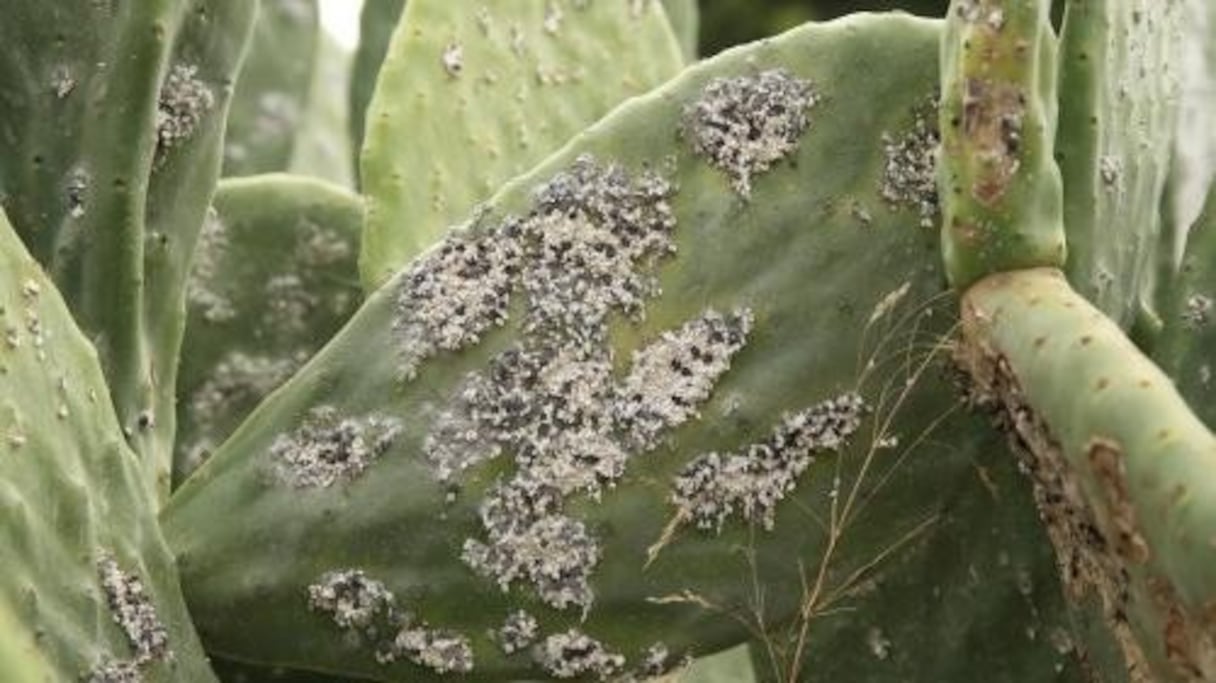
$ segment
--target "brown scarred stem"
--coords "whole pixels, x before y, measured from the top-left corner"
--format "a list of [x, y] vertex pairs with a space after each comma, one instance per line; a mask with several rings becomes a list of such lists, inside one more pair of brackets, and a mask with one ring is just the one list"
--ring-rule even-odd
[[1055, 124], [1055, 41], [1049, 21], [1049, 0], [955, 0], [951, 5], [942, 50], [943, 87], [940, 114], [942, 146], [938, 180], [943, 204], [943, 253], [949, 279], [960, 291], [987, 274], [1022, 268], [1063, 265], [1065, 257], [1060, 174], [1051, 155]]
[[1100, 596], [1133, 672], [1151, 670], [1152, 680], [1214, 680], [1216, 670], [1216, 437], [1194, 416], [1169, 379], [1125, 337], [1118, 326], [1074, 291], [1057, 269], [1041, 268], [993, 275], [974, 284], [963, 298], [960, 358], [977, 382], [980, 397], [997, 405], [1034, 478], [1040, 510], [1056, 548], [1065, 581], [1075, 596], [1093, 592]]

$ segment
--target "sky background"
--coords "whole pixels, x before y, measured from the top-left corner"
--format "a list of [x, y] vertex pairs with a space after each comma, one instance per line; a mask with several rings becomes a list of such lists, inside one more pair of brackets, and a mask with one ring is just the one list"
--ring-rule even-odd
[[357, 44], [359, 32], [359, 15], [363, 0], [320, 0], [321, 21], [324, 27], [346, 48], [353, 49]]

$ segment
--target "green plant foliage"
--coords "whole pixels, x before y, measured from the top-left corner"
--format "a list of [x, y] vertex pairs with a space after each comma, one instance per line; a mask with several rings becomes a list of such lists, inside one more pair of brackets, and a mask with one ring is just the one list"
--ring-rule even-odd
[[1150, 332], [1161, 324], [1154, 306], [1154, 266], [1163, 229], [1159, 209], [1171, 163], [1184, 41], [1179, 38], [1184, 15], [1181, 3], [1159, 3], [1148, 0], [1109, 0], [1101, 2], [1068, 2], [1064, 21], [1059, 62], [1060, 98], [1060, 124], [1055, 137], [1058, 160], [1064, 181], [1064, 214], [1068, 237], [1067, 274], [1077, 290], [1126, 329], [1138, 324]]
[[443, 235], [452, 224], [465, 218], [476, 203], [488, 199], [500, 184], [526, 171], [625, 98], [646, 91], [678, 73], [683, 60], [660, 5], [647, 3], [584, 3], [561, 0], [524, 0], [468, 11], [468, 7], [445, 0], [419, 0], [407, 4], [378, 77], [376, 94], [369, 107], [360, 174], [368, 205], [360, 270], [365, 287], [369, 292]]
[[1216, 510], [1216, 479], [1210, 476], [1216, 461], [1216, 438], [1191, 412], [1168, 377], [1140, 353], [1115, 324], [1070, 288], [1058, 270], [1036, 269], [993, 276], [970, 290], [963, 304], [963, 325], [971, 371], [987, 392], [1013, 415], [1010, 427], [1033, 454], [1028, 465], [1040, 493], [1041, 510], [1063, 566], [1069, 567], [1065, 582], [1070, 593], [1099, 595], [1131, 669], [1158, 680], [1206, 680], [1216, 675], [1216, 646], [1209, 613], [1216, 594]]
[[753, 669], [749, 645], [744, 644], [716, 654], [698, 659], [691, 663], [687, 667], [670, 674], [668, 679], [661, 679], [655, 683], [678, 683], [756, 683], [757, 679]]
[[12, 88], [0, 104], [0, 122], [14, 150], [0, 161], [0, 196], [14, 226], [32, 253], [51, 273], [81, 325], [97, 347], [123, 427], [152, 480], [167, 494], [173, 430], [173, 391], [182, 326], [185, 271], [219, 167], [219, 150], [230, 85], [239, 65], [255, 4], [208, 1], [144, 3], [115, 14], [93, 2], [22, 1], [7, 7], [1, 32], [0, 79]]
[[405, 0], [364, 0], [360, 18], [360, 31], [359, 42], [354, 55], [348, 93], [348, 121], [354, 167], [358, 166], [359, 160], [358, 156], [362, 148], [366, 122], [366, 112], [371, 101], [381, 66], [388, 51], [391, 38], [405, 5]]
[[296, 176], [273, 174], [221, 182], [214, 201], [215, 209], [204, 228], [189, 286], [189, 314], [179, 379], [179, 433], [175, 464], [175, 481], [180, 481], [229, 435], [254, 406], [294, 372], [343, 325], [361, 301], [356, 264], [363, 205], [357, 196], [321, 181]]
[[214, 681], [182, 600], [174, 564], [156, 523], [156, 501], [135, 454], [128, 448], [107, 395], [96, 352], [75, 325], [64, 302], [36, 262], [26, 252], [5, 217], [0, 212], [0, 313], [7, 328], [0, 352], [0, 542], [6, 550], [3, 577], [0, 581], [0, 623], [5, 629], [0, 648], [0, 675], [13, 683], [84, 680], [117, 681], [119, 673], [127, 670], [147, 681]]
[[961, 291], [989, 273], [1038, 266], [1063, 266], [1066, 252], [1061, 205], [1060, 173], [1051, 154], [1056, 122], [1055, 42], [1049, 21], [1050, 0], [962, 1], [955, 2], [947, 18], [947, 32], [942, 43], [942, 150], [939, 185], [943, 188], [943, 253], [950, 282]]
[[308, 137], [301, 132], [309, 111], [316, 73], [322, 70], [325, 62], [318, 56], [321, 49], [322, 32], [319, 25], [319, 10], [316, 0], [262, 0], [248, 54], [240, 73], [228, 118], [228, 128], [224, 144], [224, 176], [231, 177], [283, 171], [287, 170], [294, 151]]
[[[962, 609], [976, 617], [942, 622], [943, 643], [988, 642], [969, 657], [958, 651], [933, 659], [912, 656], [933, 637], [898, 641], [898, 674], [933, 681], [938, 671], [978, 673], [1014, 659], [1025, 680], [1074, 679], [1079, 672], [1054, 646], [1009, 650], [1011, 638], [1068, 627], [1026, 492], [999, 469], [996, 498], [977, 471], [990, 449], [936, 370], [937, 335], [951, 324], [938, 270], [932, 267], [937, 238], [914, 208], [886, 205], [887, 150], [869, 140], [914, 138], [936, 81], [937, 25], [904, 17], [865, 17], [799, 30], [704, 63], [650, 95], [631, 101], [491, 201], [473, 226], [449, 238], [376, 292], [336, 338], [261, 407], [177, 493], [164, 518], [181, 564], [188, 601], [212, 652], [253, 661], [387, 679], [425, 680], [429, 667], [463, 671], [471, 654], [473, 678], [498, 679], [570, 671], [560, 649], [537, 665], [524, 650], [507, 656], [486, 635], [518, 608], [535, 615], [542, 639], [578, 628], [603, 643], [574, 648], [591, 654], [588, 673], [645, 662], [647, 649], [661, 641], [675, 662], [685, 653], [707, 653], [745, 639], [748, 625], [775, 634], [778, 664], [797, 679], [798, 655], [819, 651], [821, 630], [848, 629], [835, 609], [893, 610], [906, 605], [910, 634], [925, 614]], [[426, 444], [491, 360], [502, 369], [515, 343], [545, 343], [518, 320], [544, 303], [512, 304], [504, 330], [486, 330], [457, 310], [461, 289], [439, 297], [454, 320], [485, 341], [454, 352], [436, 350], [412, 325], [430, 310], [422, 289], [458, 276], [440, 267], [453, 254], [482, 253], [501, 226], [576, 217], [578, 211], [547, 213], [535, 203], [594, 192], [595, 182], [627, 183], [628, 175], [598, 175], [610, 161], [635, 174], [647, 166], [679, 188], [666, 200], [658, 177], [642, 182], [640, 206], [600, 209], [625, 222], [669, 210], [675, 219], [674, 252], [657, 266], [661, 295], [646, 301], [644, 321], [615, 320], [607, 332], [618, 377], [635, 370], [701, 315], [750, 310], [752, 329], [698, 412], [701, 416], [637, 453], [623, 478], [596, 498], [574, 495], [563, 510], [592, 532], [601, 558], [589, 577], [593, 601], [578, 593], [544, 592], [521, 578], [506, 592], [459, 558], [469, 539], [486, 540], [477, 508], [515, 473], [506, 457], [463, 468]], [[673, 488], [706, 452], [756, 443], [796, 412], [834, 397], [844, 431], [860, 430], [839, 455], [821, 454], [780, 506], [754, 508], [751, 525], [708, 509], [677, 507]], [[779, 79], [808, 79], [815, 94], [809, 126], [787, 159], [753, 175], [747, 199], [734, 192], [732, 178], [694, 151], [687, 129], [729, 83], [748, 91]], [[952, 585], [936, 562], [973, 546], [995, 548], [981, 568], [988, 590]], [[947, 588], [940, 594], [903, 588], [907, 568]], [[862, 424], [849, 424], [852, 390], [874, 407]], [[332, 599], [356, 595], [369, 610], [360, 618]], [[467, 272], [480, 284], [498, 277], [470, 261]], [[805, 652], [799, 652], [802, 601], [810, 628]], [[413, 615], [400, 640], [385, 628], [401, 628], [397, 608]], [[546, 555], [563, 562], [572, 549], [558, 543]], [[447, 484], [438, 480], [439, 463], [457, 471]], [[816, 272], [820, 287], [801, 287], [807, 272]], [[892, 604], [888, 584], [909, 601]]]
[[696, 61], [698, 54], [699, 9], [697, 0], [664, 0], [663, 5], [674, 33], [678, 40], [683, 52], [685, 61], [689, 63]]

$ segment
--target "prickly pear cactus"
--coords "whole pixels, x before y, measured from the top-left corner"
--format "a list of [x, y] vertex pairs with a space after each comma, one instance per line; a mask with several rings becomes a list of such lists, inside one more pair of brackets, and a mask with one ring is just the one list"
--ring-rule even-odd
[[588, 3], [569, 0], [531, 0], [482, 6], [471, 12], [468, 5], [441, 0], [418, 0], [407, 3], [377, 79], [376, 93], [368, 109], [360, 175], [368, 206], [360, 270], [368, 292], [433, 243], [504, 182], [528, 170], [626, 97], [643, 93], [675, 75], [683, 65], [678, 46], [659, 3]]
[[[937, 24], [904, 17], [864, 17], [802, 29], [697, 66], [653, 94], [631, 101], [537, 169], [509, 185], [465, 228], [450, 235], [374, 293], [342, 332], [246, 422], [179, 490], [164, 518], [182, 568], [189, 603], [211, 651], [238, 659], [388, 680], [420, 680], [453, 672], [483, 679], [654, 674], [747, 637], [748, 625], [777, 639], [782, 676], [819, 675], [801, 665], [836, 609], [864, 602], [872, 615], [907, 566], [929, 577], [939, 548], [968, 548], [976, 533], [1008, 554], [984, 567], [992, 590], [926, 591], [902, 604], [919, 615], [935, 604], [999, 614], [942, 630], [991, 643], [963, 663], [914, 657], [926, 644], [876, 623], [878, 643], [897, 638], [891, 677], [980, 670], [1003, 658], [1004, 644], [1032, 627], [1045, 634], [1068, 627], [1027, 495], [1001, 473], [996, 495], [974, 469], [986, 446], [939, 372], [937, 335], [951, 323], [933, 260], [937, 235], [920, 227], [923, 208], [934, 204], [931, 103], [937, 75]], [[1029, 680], [1076, 677], [1070, 657], [1046, 642], [1010, 667]], [[824, 286], [802, 287], [806, 272], [815, 272]]]
[[213, 681], [181, 596], [176, 569], [156, 523], [156, 499], [134, 453], [128, 447], [108, 398], [95, 350], [76, 327], [63, 300], [21, 243], [0, 211], [0, 309], [6, 330], [0, 353], [0, 541], [5, 549], [5, 571], [0, 586], [0, 621], [6, 630], [0, 650], [0, 675], [15, 683], [51, 681]]
[[47, 268], [98, 350], [123, 429], [159, 489], [167, 495], [174, 423], [173, 409], [176, 366], [184, 316], [185, 273], [218, 170], [224, 114], [256, 4], [201, 0], [144, 3], [116, 12], [92, 2], [19, 1], [7, 6], [1, 31], [0, 78], [10, 90], [0, 103], [0, 126], [13, 151], [0, 161], [0, 200], [32, 254]]
[[1210, 612], [1216, 592], [1216, 547], [1210, 542], [1216, 529], [1216, 480], [1208, 475], [1216, 461], [1216, 438], [1190, 411], [1165, 374], [1140, 354], [1115, 325], [1069, 288], [1059, 271], [1036, 269], [993, 276], [970, 290], [964, 304], [963, 326], [973, 375], [1014, 416], [1011, 428], [1032, 456], [1029, 466], [1041, 491], [1041, 509], [1066, 574], [1066, 586], [1072, 595], [1097, 594], [1104, 604], [1131, 671], [1170, 680], [1209, 680], [1216, 675], [1216, 646]]
[[348, 92], [348, 123], [354, 166], [358, 166], [358, 155], [362, 147], [366, 123], [366, 114], [371, 101], [381, 66], [388, 52], [391, 38], [405, 5], [405, 0], [364, 0], [360, 16], [360, 30], [359, 43], [354, 54]]
[[262, 0], [248, 54], [241, 71], [228, 118], [228, 127], [224, 143], [224, 176], [229, 177], [283, 171], [287, 169], [307, 109], [314, 73], [319, 66], [317, 56], [320, 40], [319, 11], [316, 0]]
[[[1151, 225], [1147, 236], [1153, 243], [1105, 241], [1128, 249], [1127, 263], [1143, 264], [1145, 288], [1130, 267], [1116, 276], [1127, 296], [1115, 296], [1110, 318], [1067, 282], [1052, 251], [1027, 250], [1006, 260], [1009, 245], [1033, 246], [1034, 237], [1056, 234], [1062, 225], [1042, 207], [1056, 207], [1064, 192], [1051, 168], [1051, 138], [1022, 113], [1049, 110], [1051, 93], [1034, 88], [1041, 64], [1008, 60], [1018, 49], [1031, 55], [1043, 34], [1049, 3], [1036, 0], [955, 1], [948, 22], [962, 40], [944, 50], [947, 89], [942, 122], [953, 131], [945, 136], [945, 246], [946, 262], [979, 267], [955, 281], [963, 295], [959, 358], [975, 385], [975, 397], [994, 407], [1035, 486], [1036, 500], [1056, 552], [1069, 598], [1097, 601], [1125, 660], [1116, 670], [1136, 680], [1208, 680], [1216, 677], [1215, 558], [1216, 516], [1210, 473], [1216, 464], [1216, 438], [1193, 413], [1168, 378], [1119, 330], [1131, 303], [1145, 304], [1159, 252]], [[1170, 22], [1170, 11], [1149, 22], [1142, 11], [1130, 14], [1132, 28], [1105, 34], [1106, 21], [1133, 5], [1105, 3], [1072, 8], [1074, 59], [1087, 60], [1085, 50], [1108, 39], [1147, 43], [1119, 51], [1119, 58], [1156, 60], [1172, 45], [1155, 34], [1154, 21]], [[1153, 160], [1169, 157], [1170, 138], [1158, 135], [1161, 112], [1133, 110], [1137, 119], [1114, 119], [1113, 130], [1126, 123], [1148, 132], [1138, 143], [1138, 153], [1149, 152], [1144, 171], [1132, 181], [1138, 189], [1120, 200], [1121, 210], [1141, 211], [1140, 193], [1162, 202], [1165, 172], [1156, 173]], [[1020, 188], [1037, 201], [1009, 204], [980, 202], [989, 183], [995, 188]], [[1089, 125], [1117, 109], [1099, 100], [1091, 111]], [[1082, 145], [1078, 167], [1087, 162], [1100, 169], [1100, 161]], [[970, 196], [953, 182], [975, 171]], [[1068, 225], [1083, 230], [1078, 243], [1088, 249], [1086, 225]], [[1102, 256], [1082, 252], [1083, 262], [1102, 263]], [[1098, 93], [1107, 75], [1097, 68]], [[982, 225], [983, 231], [958, 230], [959, 226]], [[1081, 278], [1082, 292], [1093, 283]], [[1134, 70], [1144, 78], [1144, 63]]]
[[990, 272], [1036, 266], [1063, 266], [1066, 252], [1062, 213], [1060, 172], [1051, 154], [1056, 122], [1056, 44], [1049, 21], [1049, 4], [1035, 0], [957, 0], [951, 4], [942, 45], [942, 126], [941, 185], [944, 194], [943, 251], [950, 282], [961, 290]]
[[1149, 0], [1113, 0], [1102, 2], [1070, 2], [1066, 6], [1059, 59], [1060, 122], [1054, 141], [1064, 182], [1064, 214], [1069, 252], [1066, 270], [1076, 289], [1125, 328], [1139, 326], [1138, 334], [1151, 335], [1162, 325], [1154, 304], [1155, 259], [1170, 257], [1158, 246], [1164, 233], [1159, 208], [1170, 168], [1181, 76], [1183, 3], [1160, 3]]
[[320, 181], [286, 175], [273, 174], [221, 182], [197, 251], [189, 287], [189, 315], [179, 378], [179, 430], [174, 480], [184, 479], [245, 417], [252, 408], [303, 365], [347, 320], [362, 299], [356, 265], [363, 206], [358, 196]]

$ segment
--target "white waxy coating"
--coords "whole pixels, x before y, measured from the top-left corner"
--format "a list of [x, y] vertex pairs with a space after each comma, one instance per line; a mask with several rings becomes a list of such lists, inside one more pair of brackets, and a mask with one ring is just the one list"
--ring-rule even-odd
[[759, 520], [767, 529], [773, 526], [776, 505], [795, 487], [800, 476], [813, 461], [816, 453], [839, 450], [860, 426], [866, 405], [857, 394], [844, 394], [787, 417], [768, 438], [761, 442], [749, 445], [742, 453], [729, 454], [710, 453], [699, 457], [686, 465], [674, 482], [672, 500], [682, 515], [702, 529], [721, 529], [726, 519], [737, 513], [749, 520]]
[[367, 577], [364, 571], [355, 569], [327, 572], [315, 583], [308, 587], [308, 602], [310, 609], [328, 614], [336, 626], [359, 637], [361, 641], [374, 649], [376, 659], [381, 663], [390, 663], [402, 658], [440, 673], [472, 671], [473, 655], [470, 640], [454, 631], [432, 629], [423, 622], [417, 622], [407, 613], [398, 609], [396, 597], [382, 582]]
[[549, 636], [534, 648], [533, 655], [536, 662], [549, 674], [558, 678], [572, 678], [582, 676], [595, 676], [602, 680], [607, 678], [620, 671], [625, 666], [625, 658], [621, 655], [610, 651], [601, 643], [577, 629], [572, 628], [565, 632]]
[[158, 152], [167, 151], [192, 137], [206, 114], [215, 106], [215, 97], [210, 88], [197, 77], [198, 67], [193, 65], [175, 64], [170, 70], [160, 90], [156, 123]]
[[356, 478], [377, 458], [389, 449], [402, 429], [398, 421], [374, 416], [360, 418], [340, 417], [334, 408], [326, 405], [310, 410], [303, 423], [293, 432], [279, 436], [270, 447], [270, 456], [275, 462], [277, 472], [284, 481], [298, 488], [321, 488]]
[[809, 81], [797, 78], [784, 69], [771, 69], [752, 75], [713, 79], [704, 88], [699, 98], [684, 110], [681, 132], [696, 152], [729, 176], [734, 190], [745, 198], [750, 196], [753, 177], [768, 170], [777, 162], [796, 151], [801, 137], [811, 123], [807, 112], [817, 104], [819, 97]]
[[106, 553], [97, 560], [97, 572], [114, 622], [120, 626], [134, 652], [134, 658], [127, 660], [108, 660], [103, 662], [90, 673], [89, 682], [94, 683], [119, 683], [142, 680], [140, 669], [149, 662], [171, 659], [168, 631], [160, 619], [142, 580], [138, 576], [122, 571], [113, 555]]

